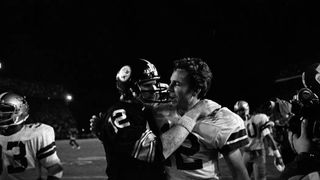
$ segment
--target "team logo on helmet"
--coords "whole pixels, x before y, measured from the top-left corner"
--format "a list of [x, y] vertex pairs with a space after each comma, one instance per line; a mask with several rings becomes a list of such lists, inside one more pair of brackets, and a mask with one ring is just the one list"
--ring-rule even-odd
[[131, 77], [131, 73], [132, 71], [130, 67], [131, 66], [125, 65], [127, 66], [123, 66], [119, 71], [117, 74], [116, 78], [117, 76], [117, 80], [118, 79], [123, 82], [125, 82]]

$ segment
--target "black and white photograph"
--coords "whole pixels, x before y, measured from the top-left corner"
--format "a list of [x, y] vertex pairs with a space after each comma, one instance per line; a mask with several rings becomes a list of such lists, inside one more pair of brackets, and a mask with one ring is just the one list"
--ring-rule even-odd
[[202, 1], [190, 0], [167, 1], [125, 0], [91, 1], [83, 0], [2, 0], [0, 7], [0, 180], [9, 180], [170, 180], [320, 180], [320, 3], [315, 1], [281, 0]]

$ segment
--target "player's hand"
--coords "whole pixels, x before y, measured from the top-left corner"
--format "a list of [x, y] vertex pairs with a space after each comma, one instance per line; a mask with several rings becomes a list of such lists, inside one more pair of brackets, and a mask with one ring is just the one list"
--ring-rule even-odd
[[292, 137], [293, 138], [292, 140], [294, 149], [298, 154], [304, 152], [308, 152], [310, 149], [311, 143], [307, 136], [307, 119], [304, 119], [301, 123], [301, 134], [299, 138], [295, 133]]
[[275, 157], [274, 164], [278, 171], [282, 172], [285, 168], [285, 166], [282, 158], [281, 157], [279, 158]]
[[101, 138], [101, 125], [103, 121], [103, 115], [104, 117], [103, 113], [100, 112], [98, 116], [97, 115], [93, 115], [90, 120], [90, 131], [94, 133], [100, 140]]
[[198, 109], [196, 110], [200, 112], [200, 117], [204, 117], [209, 115], [213, 113], [213, 111], [221, 107], [220, 105], [213, 101], [208, 99], [204, 99], [202, 100], [201, 100], [196, 104], [194, 108], [196, 109]]

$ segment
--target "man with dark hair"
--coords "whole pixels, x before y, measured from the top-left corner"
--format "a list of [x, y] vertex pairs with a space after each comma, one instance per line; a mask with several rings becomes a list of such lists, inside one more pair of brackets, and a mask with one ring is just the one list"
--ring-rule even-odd
[[116, 76], [116, 84], [120, 94], [120, 101], [111, 107], [104, 116], [102, 113], [99, 117], [93, 116], [91, 120], [91, 126], [103, 143], [105, 149], [107, 162], [107, 168], [106, 172], [109, 180], [127, 180], [131, 179], [148, 180], [161, 180], [165, 178], [164, 172], [163, 161], [177, 149], [193, 128], [198, 118], [212, 113], [216, 104], [208, 100], [204, 100], [200, 101], [183, 116], [179, 117], [168, 131], [160, 134], [155, 123], [153, 111], [158, 104], [166, 100], [165, 98], [161, 98], [166, 90], [161, 85], [159, 81], [160, 77], [154, 65], [148, 61], [143, 59], [135, 59], [120, 69]]
[[[232, 175], [233, 179], [248, 180], [249, 178], [247, 171], [242, 161], [242, 156], [239, 148], [248, 143], [246, 131], [242, 119], [237, 115], [225, 107], [221, 107], [221, 105], [217, 105], [218, 108], [211, 114], [207, 116], [203, 116], [197, 121], [195, 126], [191, 130], [187, 138], [182, 144], [169, 158], [166, 164], [167, 179], [172, 180], [211, 179], [219, 179], [218, 164], [219, 153], [223, 154]], [[163, 130], [170, 124], [174, 124], [180, 118], [184, 116], [191, 109], [205, 97], [211, 86], [212, 77], [212, 73], [208, 65], [201, 58], [184, 58], [175, 61], [172, 76], [171, 74], [169, 89], [168, 89], [172, 102], [171, 107], [161, 111], [156, 111], [156, 115], [158, 125]]]

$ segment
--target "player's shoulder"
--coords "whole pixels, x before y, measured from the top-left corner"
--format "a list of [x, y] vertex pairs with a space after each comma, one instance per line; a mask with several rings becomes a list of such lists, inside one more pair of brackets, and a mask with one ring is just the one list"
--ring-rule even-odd
[[29, 124], [25, 124], [25, 131], [31, 133], [35, 135], [48, 134], [51, 132], [54, 132], [53, 127], [49, 125], [42, 123], [31, 123]]
[[215, 113], [214, 118], [213, 120], [216, 121], [220, 121], [225, 124], [230, 124], [228, 123], [232, 124], [241, 122], [242, 123], [243, 121], [240, 116], [239, 116], [226, 107], [223, 107], [221, 108]]
[[215, 132], [219, 132], [219, 131], [228, 129], [232, 130], [238, 128], [238, 127], [243, 128], [244, 128], [244, 123], [242, 119], [238, 115], [234, 113], [226, 107], [222, 107], [222, 108], [216, 110], [213, 114], [202, 121], [199, 121], [197, 127], [203, 129], [203, 128], [211, 131], [214, 129]]
[[255, 118], [264, 119], [268, 119], [268, 116], [266, 114], [262, 113], [258, 113], [252, 116]]
[[254, 123], [264, 123], [268, 121], [269, 119], [267, 115], [262, 113], [258, 113], [253, 115], [252, 114], [251, 121]]

